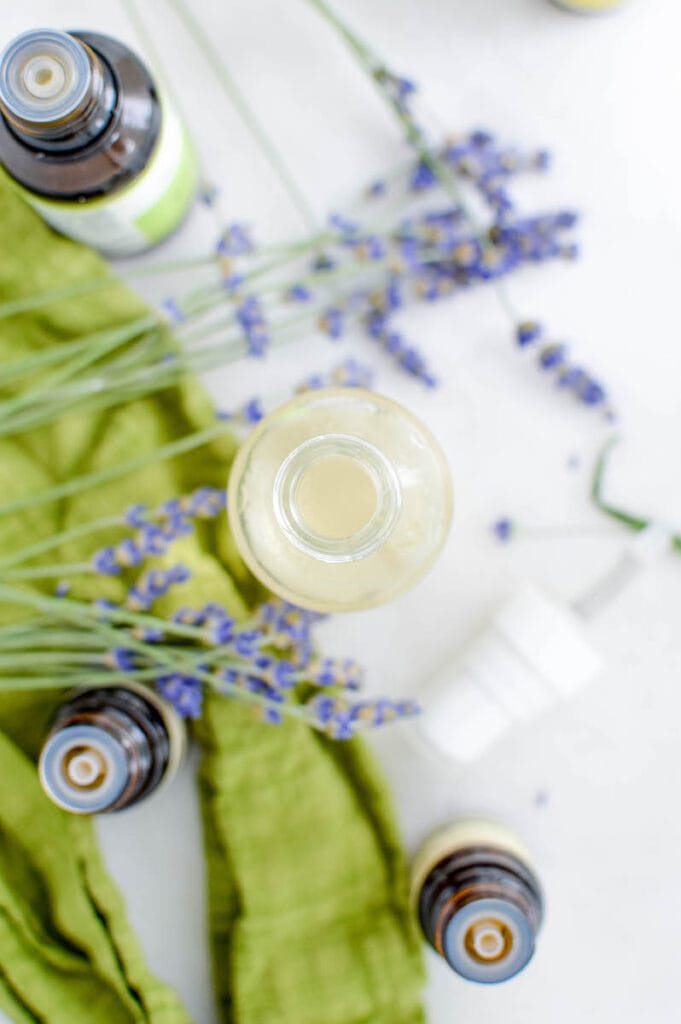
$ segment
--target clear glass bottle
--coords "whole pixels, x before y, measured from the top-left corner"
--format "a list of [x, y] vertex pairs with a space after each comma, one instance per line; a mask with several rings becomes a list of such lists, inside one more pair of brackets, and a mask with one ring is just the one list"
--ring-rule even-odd
[[194, 151], [182, 121], [141, 60], [122, 43], [99, 33], [34, 29], [13, 39], [0, 55], [0, 161], [24, 196], [57, 230], [112, 255], [128, 255], [145, 250], [175, 230], [186, 213], [196, 190], [197, 168]]
[[428, 572], [446, 539], [451, 519], [452, 501], [449, 469], [440, 446], [427, 428], [398, 404], [379, 395], [357, 389], [326, 389], [305, 394], [285, 405], [261, 421], [240, 450], [232, 468], [228, 488], [229, 518], [236, 544], [253, 573], [275, 593], [300, 606], [326, 612], [360, 609], [387, 602], [419, 581]]
[[185, 748], [185, 726], [175, 709], [146, 687], [94, 687], [71, 695], [59, 709], [43, 745], [39, 760], [39, 777], [44, 791], [53, 802], [72, 813], [87, 815], [121, 810], [142, 800], [173, 777], [183, 757]]
[[469, 980], [489, 984], [506, 981], [521, 971], [533, 956], [536, 937], [543, 919], [543, 895], [527, 850], [516, 836], [499, 822], [482, 819], [460, 819], [441, 828], [426, 840], [413, 861], [411, 893], [412, 904], [427, 941], [459, 975]]

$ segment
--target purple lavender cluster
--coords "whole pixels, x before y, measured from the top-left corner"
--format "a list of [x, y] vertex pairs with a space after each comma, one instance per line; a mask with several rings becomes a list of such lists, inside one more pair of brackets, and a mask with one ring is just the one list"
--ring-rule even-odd
[[[191, 577], [189, 569], [180, 562], [166, 568], [146, 567], [129, 588], [121, 606], [105, 599], [95, 602], [100, 620], [110, 621], [113, 612], [132, 613], [131, 622], [119, 625], [120, 641], [106, 651], [103, 665], [116, 673], [153, 675], [158, 692], [185, 717], [197, 718], [201, 713], [204, 694], [207, 688], [256, 703], [265, 722], [279, 723], [287, 713], [301, 719], [337, 738], [347, 738], [357, 730], [416, 713], [415, 704], [387, 700], [351, 702], [337, 694], [359, 690], [363, 673], [355, 660], [320, 656], [312, 639], [313, 626], [326, 616], [274, 599], [261, 605], [248, 622], [239, 622], [223, 605], [211, 601], [198, 608], [180, 606], [167, 620], [151, 612], [157, 600]], [[93, 571], [107, 576], [120, 575], [151, 559], [166, 555], [174, 542], [194, 529], [196, 520], [216, 518], [225, 508], [225, 492], [203, 486], [189, 495], [161, 503], [154, 511], [137, 504], [126, 511], [122, 521], [134, 534], [115, 545], [97, 550], [91, 562]], [[315, 694], [323, 690], [339, 703], [333, 714], [322, 711]]]
[[412, 700], [397, 701], [382, 699], [368, 701], [350, 702], [343, 697], [321, 694], [317, 694], [309, 701], [307, 706], [314, 718], [315, 724], [334, 739], [350, 739], [363, 727], [377, 727], [400, 718], [414, 717], [420, 713], [420, 707]]
[[[194, 627], [201, 632], [194, 645], [175, 646], [177, 668], [169, 672], [167, 663], [155, 657], [153, 645], [144, 655], [122, 642], [107, 653], [106, 664], [122, 674], [157, 667], [156, 685], [161, 695], [172, 703], [182, 716], [195, 718], [200, 715], [206, 686], [228, 695], [255, 698], [264, 720], [273, 724], [280, 723], [288, 712], [339, 739], [349, 738], [361, 728], [377, 726], [400, 717], [408, 717], [419, 713], [416, 704], [408, 701], [373, 700], [351, 701], [338, 695], [338, 691], [352, 692], [359, 689], [362, 682], [362, 668], [353, 660], [317, 656], [311, 633], [313, 625], [323, 616], [296, 607], [284, 601], [273, 600], [261, 606], [249, 623], [241, 624], [221, 605], [211, 602], [198, 609], [182, 608], [175, 612], [166, 631], [161, 630], [154, 638], [166, 655], [173, 637], [172, 624]], [[301, 703], [295, 689], [302, 684], [315, 687], [316, 692]], [[321, 703], [320, 690], [332, 691]]]
[[271, 334], [266, 319], [264, 305], [260, 298], [255, 295], [247, 295], [236, 308], [236, 318], [242, 329], [247, 345], [247, 355], [253, 358], [263, 358], [266, 354], [271, 342]]
[[516, 342], [522, 349], [535, 349], [538, 367], [553, 379], [557, 388], [571, 394], [583, 405], [600, 409], [610, 421], [614, 420], [615, 414], [609, 403], [607, 392], [603, 384], [581, 365], [572, 361], [567, 344], [548, 337], [543, 326], [537, 322], [529, 321], [520, 324], [516, 331]]
[[[125, 525], [134, 529], [135, 533], [117, 544], [98, 549], [91, 558], [92, 571], [98, 575], [117, 576], [125, 570], [140, 566], [147, 558], [165, 555], [173, 543], [181, 537], [193, 532], [196, 520], [214, 519], [226, 507], [226, 492], [215, 488], [200, 487], [191, 494], [178, 499], [173, 498], [160, 504], [156, 510], [149, 510], [146, 506], [139, 504], [129, 507], [124, 516]], [[170, 582], [185, 582], [177, 577], [180, 570], [176, 570]]]
[[[418, 134], [420, 152], [406, 176], [407, 214], [383, 230], [370, 229], [359, 220], [334, 212], [329, 219], [329, 229], [297, 283], [287, 284], [278, 295], [269, 298], [235, 294], [235, 316], [242, 329], [249, 355], [262, 356], [270, 343], [276, 312], [282, 302], [308, 305], [320, 332], [336, 343], [356, 326], [406, 373], [428, 387], [436, 386], [437, 378], [425, 355], [400, 331], [397, 321], [401, 310], [414, 301], [432, 303], [460, 293], [476, 285], [494, 283], [527, 266], [577, 258], [578, 248], [571, 236], [578, 217], [571, 209], [528, 216], [518, 212], [510, 188], [517, 175], [547, 171], [551, 161], [545, 150], [527, 152], [501, 143], [491, 132], [479, 130], [448, 140], [423, 156], [423, 133]], [[377, 79], [404, 121], [413, 126], [410, 102], [416, 88], [410, 80], [394, 76], [383, 67]], [[229, 251], [230, 271], [240, 258], [254, 259], [258, 251], [237, 223], [228, 229], [229, 245], [221, 238], [220, 253]], [[374, 181], [366, 193], [373, 201], [405, 197], [405, 182]], [[250, 406], [247, 422], [257, 422], [261, 407]], [[459, 202], [445, 186], [449, 183], [462, 193]], [[474, 199], [475, 217], [471, 217], [466, 199]], [[581, 392], [596, 395], [592, 387]]]

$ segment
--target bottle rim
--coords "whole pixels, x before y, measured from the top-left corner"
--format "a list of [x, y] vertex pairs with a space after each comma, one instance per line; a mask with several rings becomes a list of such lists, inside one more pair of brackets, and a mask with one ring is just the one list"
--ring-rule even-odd
[[[12, 39], [0, 54], [0, 107], [7, 118], [21, 127], [45, 127], [71, 119], [87, 101], [93, 85], [93, 69], [89, 53], [83, 44], [72, 35], [64, 31], [46, 28], [29, 30]], [[51, 94], [47, 87], [50, 76], [57, 78], [57, 87]], [[40, 83], [40, 75], [46, 78], [46, 82]]]
[[[384, 544], [392, 534], [398, 521], [402, 503], [400, 484], [394, 468], [376, 446], [364, 439], [345, 434], [321, 434], [307, 440], [292, 451], [279, 468], [274, 484], [274, 512], [281, 528], [295, 546], [304, 553], [328, 563], [354, 561], [367, 557]], [[298, 500], [300, 484], [307, 470], [324, 459], [334, 457], [346, 458], [359, 463], [373, 485], [376, 496], [375, 508], [369, 519], [361, 528], [345, 537], [328, 537], [316, 531], [307, 522]]]

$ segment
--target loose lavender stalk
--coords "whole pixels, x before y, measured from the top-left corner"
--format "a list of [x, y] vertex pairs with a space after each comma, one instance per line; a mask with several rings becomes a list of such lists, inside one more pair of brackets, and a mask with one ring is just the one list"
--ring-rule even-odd
[[157, 316], [150, 314], [132, 321], [128, 324], [120, 327], [99, 331], [53, 346], [42, 351], [20, 359], [11, 361], [0, 367], [0, 386], [16, 378], [65, 360], [84, 351], [108, 349], [115, 339], [118, 345], [125, 345], [148, 330], [157, 327], [159, 323]]
[[[107, 618], [116, 628], [101, 619], [102, 611], [79, 602], [41, 597], [0, 584], [0, 600], [34, 608], [43, 613], [54, 614], [56, 622], [67, 618], [114, 644], [112, 661], [105, 655], [101, 681], [153, 677], [163, 695], [178, 703], [183, 714], [198, 714], [201, 688], [207, 686], [257, 706], [269, 722], [279, 722], [284, 714], [295, 717], [340, 738], [347, 738], [361, 728], [378, 725], [393, 718], [414, 715], [418, 710], [413, 703], [383, 700], [352, 702], [336, 696], [316, 696], [302, 704], [290, 699], [298, 681], [314, 679], [324, 688], [356, 684], [345, 673], [355, 664], [322, 659], [315, 669], [307, 650], [309, 625], [316, 617], [303, 612], [301, 635], [297, 623], [301, 613], [266, 605], [258, 614], [261, 633], [242, 628], [216, 649], [191, 653], [189, 648], [145, 643], [128, 630], [121, 634], [121, 626], [142, 623], [145, 632], [192, 636], [205, 644], [208, 635], [197, 627], [115, 609], [107, 609]], [[88, 670], [75, 676], [72, 671], [49, 676], [35, 675], [36, 687], [58, 686], [81, 679], [83, 684], [97, 684], [100, 664], [84, 654]], [[303, 659], [299, 667], [263, 653], [268, 646], [279, 647], [282, 628], [288, 644], [299, 645]], [[0, 661], [0, 667], [40, 667], [44, 658], [31, 651], [24, 662], [14, 654]], [[30, 685], [30, 678], [0, 676], [0, 687]], [[217, 617], [230, 630], [233, 620]], [[231, 642], [238, 657], [228, 651]], [[193, 613], [199, 620], [205, 613]]]
[[204, 59], [208, 64], [237, 112], [281, 182], [303, 221], [312, 232], [318, 229], [318, 220], [304, 193], [291, 173], [286, 163], [226, 68], [211, 38], [191, 12], [183, 0], [169, 0], [170, 5], [174, 7], [189, 33], [194, 39]]
[[[497, 211], [499, 228], [503, 231], [504, 220], [512, 208], [512, 204], [502, 186], [506, 168], [501, 164], [492, 175], [485, 168], [484, 175], [478, 175], [475, 159], [471, 165], [466, 148], [455, 142], [450, 158], [450, 147], [440, 151], [429, 142], [425, 132], [413, 114], [410, 104], [417, 87], [411, 80], [395, 74], [339, 15], [326, 0], [306, 0], [338, 33], [375, 84], [395, 115], [409, 143], [418, 154], [420, 160], [413, 181], [428, 189], [437, 180], [453, 201], [462, 207], [469, 222], [479, 227], [479, 221], [461, 201], [461, 193], [456, 174], [452, 173], [452, 162], [456, 171], [473, 180], [484, 196]], [[607, 420], [612, 421], [614, 415], [607, 403], [605, 389], [591, 374], [569, 360], [566, 345], [561, 345], [557, 384], [561, 389], [572, 391], [585, 405], [604, 407]], [[518, 313], [503, 282], [495, 279], [493, 283], [499, 303], [511, 322], [520, 345], [526, 324]], [[546, 359], [538, 361], [542, 369], [555, 367], [547, 351]], [[492, 138], [487, 133], [477, 133], [483, 149]], [[558, 345], [552, 341], [547, 348], [552, 352]], [[484, 242], [484, 250], [489, 251], [489, 242]], [[490, 242], [495, 241], [490, 232]]]
[[[126, 284], [129, 280], [126, 275], [115, 273], [109, 268], [109, 274], [75, 282], [72, 284], [51, 289], [21, 298], [0, 303], [0, 319], [12, 317], [44, 307], [99, 291]], [[215, 266], [219, 259], [214, 253], [207, 256], [198, 256], [135, 268], [134, 280], [141, 278], [196, 268]]]
[[[191, 573], [179, 563], [164, 569], [146, 567], [129, 588], [121, 606], [99, 601], [92, 605], [62, 597], [52, 598], [0, 582], [0, 600], [38, 613], [36, 624], [23, 622], [0, 629], [0, 687], [51, 687], [69, 684], [106, 685], [123, 675], [129, 681], [153, 680], [162, 695], [173, 702], [181, 714], [196, 716], [200, 711], [202, 692], [208, 687], [258, 706], [265, 720], [278, 723], [287, 714], [343, 739], [360, 729], [417, 713], [411, 702], [349, 700], [341, 693], [358, 688], [360, 669], [350, 660], [318, 657], [311, 642], [310, 629], [319, 616], [276, 601], [264, 604], [248, 621], [239, 623], [220, 606], [212, 602], [199, 609], [179, 608], [170, 619], [148, 612], [156, 600], [189, 580]], [[143, 563], [166, 554], [174, 542], [192, 530], [196, 521], [224, 514], [225, 492], [201, 487], [190, 495], [162, 502], [156, 510], [134, 505], [117, 519], [132, 535], [93, 553], [89, 562], [65, 566], [39, 566], [19, 571], [25, 579], [68, 571], [116, 576], [132, 572]], [[301, 701], [295, 690], [302, 683], [328, 692]]]
[[[427, 144], [423, 128], [416, 122], [409, 109], [408, 99], [416, 92], [416, 84], [410, 79], [395, 75], [361, 37], [352, 30], [325, 0], [307, 0], [311, 5], [335, 30], [345, 42], [364, 70], [378, 86], [381, 93], [404, 131], [405, 137], [435, 178], [440, 182], [455, 204], [462, 205], [462, 196], [459, 184], [447, 164], [440, 159], [435, 149]], [[477, 221], [467, 209], [466, 216], [474, 225]]]
[[229, 426], [223, 423], [217, 423], [212, 426], [155, 449], [129, 461], [101, 470], [75, 477], [58, 485], [15, 500], [0, 507], [0, 518], [57, 501], [94, 488], [100, 485], [131, 474], [151, 465], [171, 459], [208, 444], [229, 432]]
[[[652, 525], [655, 521], [653, 517], [647, 517], [631, 513], [609, 502], [604, 496], [604, 487], [605, 475], [613, 449], [620, 440], [616, 435], [609, 438], [603, 447], [597, 460], [592, 479], [591, 496], [594, 505], [607, 516], [624, 525], [639, 532]], [[677, 534], [671, 538], [672, 547], [681, 553], [681, 534]]]
[[[456, 275], [465, 285], [497, 275], [489, 249], [484, 253], [481, 238], [445, 234], [442, 248], [430, 244], [440, 230], [426, 220], [404, 225], [383, 235], [366, 235], [353, 228], [334, 232], [333, 239], [339, 252], [328, 270], [301, 276], [290, 285], [273, 289], [274, 309], [288, 295], [310, 293], [309, 283], [323, 293], [332, 285], [346, 284], [347, 292], [337, 293], [331, 307], [323, 296], [315, 301], [307, 294], [307, 308], [295, 316], [273, 321], [258, 297], [264, 331], [259, 329], [257, 345], [249, 332], [253, 324], [244, 322], [242, 312], [253, 297], [240, 300], [219, 290], [205, 302], [213, 310], [222, 302], [229, 302], [233, 311], [226, 319], [186, 334], [185, 327], [200, 313], [185, 313], [184, 303], [175, 304], [178, 333], [186, 345], [229, 328], [238, 333], [218, 346], [210, 346], [182, 353], [171, 346], [160, 362], [146, 366], [135, 350], [110, 362], [105, 383], [101, 375], [84, 377], [61, 389], [53, 389], [51, 404], [45, 404], [40, 393], [32, 399], [38, 410], [31, 412], [30, 396], [10, 401], [9, 412], [15, 411], [23, 402], [23, 414], [16, 418], [8, 417], [5, 402], [5, 425], [0, 424], [0, 433], [14, 433], [42, 425], [75, 407], [96, 411], [128, 399], [172, 386], [186, 372], [200, 372], [246, 354], [261, 355], [263, 347], [288, 341], [290, 327], [318, 324], [334, 338], [342, 331], [346, 313], [354, 304], [356, 317], [366, 322], [370, 336], [379, 340], [407, 370], [427, 382], [431, 378], [421, 357], [414, 356], [414, 349], [405, 348], [396, 333], [387, 329], [387, 319], [372, 311], [375, 293], [394, 303], [391, 277], [396, 281], [395, 266], [407, 256], [414, 273], [414, 287], [427, 300], [445, 293], [455, 284]], [[527, 256], [500, 248], [497, 263], [513, 267], [526, 258], [536, 259], [533, 240], [528, 236]], [[562, 252], [554, 242], [539, 258], [552, 258]], [[525, 238], [523, 225], [508, 236], [509, 244], [516, 245], [515, 237]], [[128, 369], [134, 357], [141, 365], [117, 376], [115, 370]], [[382, 283], [386, 276], [390, 286], [384, 292]], [[548, 232], [562, 228], [559, 220]]]

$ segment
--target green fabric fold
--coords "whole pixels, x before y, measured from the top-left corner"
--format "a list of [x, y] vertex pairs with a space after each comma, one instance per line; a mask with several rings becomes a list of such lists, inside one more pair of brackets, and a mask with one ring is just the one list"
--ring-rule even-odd
[[383, 785], [362, 742], [335, 743], [295, 721], [268, 732], [246, 711], [215, 698], [199, 726], [204, 755], [200, 776], [210, 888], [209, 908], [216, 994], [224, 1020], [262, 1022], [295, 1021], [299, 1024], [352, 1024], [363, 1022], [410, 1024], [422, 1020], [416, 996], [421, 975], [418, 944], [405, 903], [406, 880], [401, 849]]
[[[419, 1003], [422, 969], [418, 938], [407, 908], [405, 868], [385, 786], [362, 743], [335, 744], [296, 721], [275, 727], [258, 721], [250, 709], [212, 694], [195, 734], [203, 749], [199, 780], [209, 883], [209, 921], [216, 997], [221, 1020], [235, 1024], [415, 1024], [423, 1019]], [[42, 795], [33, 763], [59, 695], [0, 692], [0, 973], [0, 1007], [13, 1021], [69, 1024], [188, 1024], [187, 1014], [172, 989], [151, 974], [127, 920], [123, 903], [98, 851], [91, 822], [61, 812]], [[72, 413], [51, 426], [0, 440], [0, 492], [3, 504], [76, 475], [118, 463], [214, 422], [211, 405], [197, 382], [191, 382], [102, 413]], [[224, 486], [236, 443], [227, 437], [173, 461], [160, 463], [76, 497], [0, 519], [0, 554], [138, 501], [153, 505], [203, 484]], [[51, 232], [0, 178], [0, 303], [111, 273], [94, 253]], [[0, 320], [0, 360], [5, 361], [147, 316], [146, 308], [134, 294], [113, 280], [102, 289]], [[246, 570], [222, 521], [181, 542], [180, 558], [192, 568], [193, 578], [158, 607], [165, 615], [177, 605], [217, 600], [242, 616], [262, 594]], [[72, 588], [76, 599], [122, 598], [126, 581], [85, 577]], [[100, 534], [95, 542], [75, 541], [55, 554], [65, 561], [81, 561], [109, 537]], [[16, 613], [0, 604], [0, 623]]]

